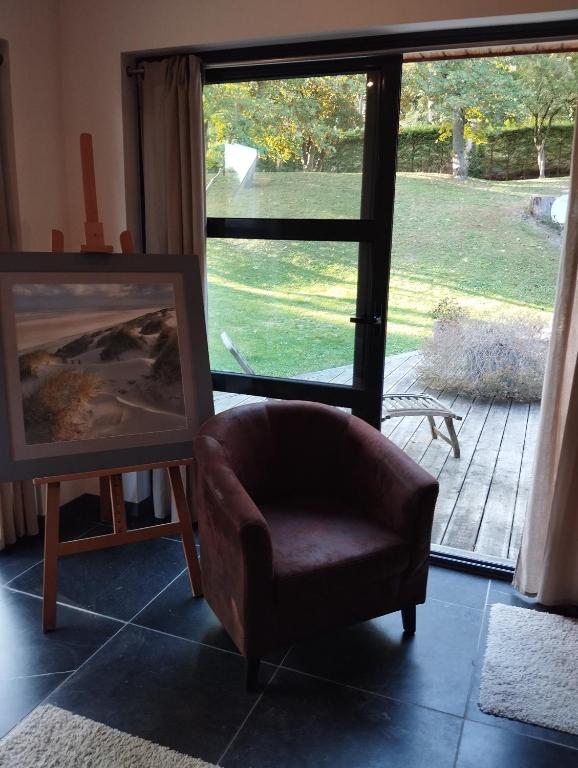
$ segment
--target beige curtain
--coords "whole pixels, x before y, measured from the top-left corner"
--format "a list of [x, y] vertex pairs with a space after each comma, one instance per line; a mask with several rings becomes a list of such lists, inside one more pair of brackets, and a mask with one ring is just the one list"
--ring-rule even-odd
[[556, 305], [542, 401], [542, 412], [537, 444], [532, 487], [514, 585], [522, 593], [535, 597], [545, 605], [578, 604], [578, 139], [575, 131], [569, 207], [558, 282]]
[[200, 60], [194, 56], [179, 56], [143, 64], [144, 72], [141, 84], [142, 157], [144, 190], [146, 249], [150, 253], [195, 254], [200, 258], [204, 281], [205, 253], [205, 201], [203, 121], [202, 104], [202, 73]]
[[[18, 537], [38, 534], [38, 512], [35, 493], [32, 483], [28, 481], [13, 483], [0, 483], [0, 551], [8, 545], [14, 544]], [[8, 186], [5, 176], [1, 153], [0, 154], [0, 251], [8, 251], [15, 247], [14, 239], [10, 223], [8, 199]]]
[[[143, 64], [144, 71], [140, 86], [140, 96], [146, 247], [148, 253], [194, 254], [200, 258], [202, 284], [206, 286], [204, 143], [202, 97], [202, 69], [200, 60], [196, 56], [182, 55]], [[155, 514], [161, 518], [170, 511], [171, 501], [164, 473], [153, 472], [152, 483]]]

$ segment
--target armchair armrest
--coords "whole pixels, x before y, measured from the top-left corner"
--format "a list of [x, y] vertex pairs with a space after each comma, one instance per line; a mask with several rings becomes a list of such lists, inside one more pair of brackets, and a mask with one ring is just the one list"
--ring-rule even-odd
[[382, 434], [361, 420], [352, 418], [345, 436], [342, 458], [343, 468], [342, 476], [347, 478], [348, 491], [353, 499], [358, 499], [367, 513], [381, 520], [392, 530], [409, 543], [412, 549], [411, 567], [419, 567], [429, 555], [434, 511], [439, 488], [437, 480], [422, 468]]
[[273, 561], [271, 540], [268, 526], [262, 514], [245, 490], [228, 464], [220, 444], [213, 437], [200, 435], [194, 442], [196, 494], [201, 545], [201, 561], [205, 596], [241, 650], [245, 650], [245, 628], [251, 625], [269, 610], [273, 588]]

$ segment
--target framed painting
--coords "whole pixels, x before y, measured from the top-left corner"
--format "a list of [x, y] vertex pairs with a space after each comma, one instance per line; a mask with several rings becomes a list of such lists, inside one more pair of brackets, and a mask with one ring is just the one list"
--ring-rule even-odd
[[4, 426], [0, 433], [0, 481], [97, 470], [185, 458], [191, 456], [191, 441], [201, 423], [214, 412], [199, 263], [193, 256], [56, 253], [3, 253], [0, 259], [0, 417]]

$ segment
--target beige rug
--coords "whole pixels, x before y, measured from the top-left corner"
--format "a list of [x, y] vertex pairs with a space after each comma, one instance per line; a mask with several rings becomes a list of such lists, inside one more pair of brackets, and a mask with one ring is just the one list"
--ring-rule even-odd
[[46, 705], [36, 709], [0, 742], [0, 767], [5, 768], [217, 768], [201, 760], [183, 755], [167, 748], [130, 735], [53, 706]]
[[479, 705], [484, 712], [578, 735], [578, 620], [538, 611], [498, 604], [491, 608], [489, 629], [481, 684]]

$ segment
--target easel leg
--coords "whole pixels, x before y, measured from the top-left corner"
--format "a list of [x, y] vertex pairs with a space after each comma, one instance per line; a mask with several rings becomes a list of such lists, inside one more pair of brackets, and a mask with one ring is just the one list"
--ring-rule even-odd
[[115, 534], [121, 534], [125, 533], [127, 529], [126, 518], [126, 512], [122, 479], [122, 475], [110, 475], [108, 479], [109, 483], [109, 497], [113, 521], [113, 529]]
[[56, 627], [57, 592], [58, 584], [58, 554], [59, 532], [60, 490], [60, 482], [54, 482], [47, 485], [45, 528], [44, 561], [43, 604], [43, 614], [42, 619], [44, 632], [53, 631]]
[[167, 469], [179, 521], [183, 547], [187, 564], [193, 595], [197, 597], [202, 596], [202, 581], [201, 572], [197, 555], [190, 511], [183, 485], [182, 478], [179, 466], [172, 466]]
[[104, 476], [99, 478], [100, 500], [100, 521], [105, 523], [112, 522], [112, 511], [110, 487], [109, 484], [108, 477]]

